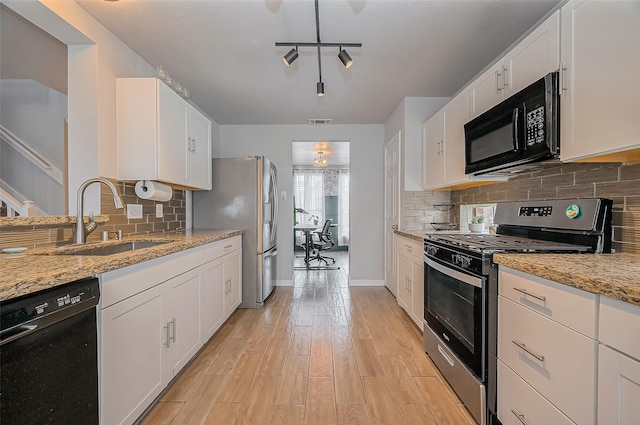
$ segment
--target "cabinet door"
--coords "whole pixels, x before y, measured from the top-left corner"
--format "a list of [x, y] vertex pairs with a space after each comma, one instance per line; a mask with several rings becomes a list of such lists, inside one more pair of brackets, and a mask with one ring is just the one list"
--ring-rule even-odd
[[164, 181], [179, 184], [188, 185], [188, 168], [189, 152], [187, 144], [187, 104], [180, 96], [163, 83], [158, 83], [158, 178]]
[[501, 61], [489, 69], [469, 85], [470, 107], [470, 119], [474, 118], [490, 109], [504, 99], [504, 62]]
[[505, 97], [511, 96], [551, 72], [558, 70], [560, 58], [560, 50], [559, 27], [560, 11], [557, 11], [539, 26], [506, 55], [505, 60], [506, 67], [504, 77], [506, 82]]
[[465, 161], [465, 145], [464, 126], [469, 120], [469, 90], [465, 89], [446, 105], [444, 111], [444, 185], [449, 185], [462, 183], [468, 181], [469, 177], [464, 173]]
[[409, 285], [411, 270], [411, 260], [406, 256], [402, 254], [398, 254], [398, 295], [397, 300], [399, 304], [405, 311], [410, 312], [411, 304]]
[[599, 345], [598, 391], [598, 424], [633, 425], [640, 423], [640, 362], [617, 352], [604, 345]]
[[423, 138], [424, 144], [423, 148], [424, 162], [424, 183], [423, 185], [425, 189], [441, 187], [443, 183], [444, 169], [443, 149], [444, 139], [444, 110], [440, 110], [423, 124]]
[[242, 300], [242, 250], [237, 250], [225, 256], [224, 268], [225, 288], [224, 294], [225, 304], [225, 317], [228, 317], [240, 304]]
[[424, 306], [424, 263], [415, 259], [411, 259], [411, 266], [410, 292], [411, 298], [411, 316], [421, 331], [423, 328]]
[[211, 189], [211, 123], [209, 119], [192, 106], [188, 105], [188, 135], [190, 158], [190, 172], [189, 179], [191, 187], [202, 189]]
[[553, 405], [528, 384], [501, 361], [498, 361], [497, 375], [498, 385], [497, 404], [498, 418], [503, 425], [543, 424], [566, 425], [576, 425]]
[[146, 408], [161, 392], [166, 384], [163, 375], [165, 335], [162, 328], [164, 315], [163, 306], [163, 286], [159, 285], [106, 308], [100, 312], [100, 423], [109, 424], [131, 424], [143, 413]]
[[225, 263], [224, 258], [219, 258], [203, 265], [202, 300], [202, 341], [205, 342], [213, 335], [222, 324], [225, 318]]
[[595, 423], [597, 349], [597, 342], [504, 297], [499, 295], [498, 306], [498, 358], [576, 423], [587, 425]]
[[201, 347], [200, 330], [200, 292], [202, 275], [200, 267], [171, 279], [166, 282], [166, 313], [164, 323], [165, 331], [169, 337], [169, 341], [167, 345], [167, 367], [166, 371], [170, 380], [185, 365]]
[[637, 1], [571, 1], [561, 9], [561, 62], [562, 70], [560, 82], [561, 86], [561, 160], [577, 159], [639, 147], [640, 121], [638, 113], [640, 62], [637, 43], [640, 39], [640, 13]]

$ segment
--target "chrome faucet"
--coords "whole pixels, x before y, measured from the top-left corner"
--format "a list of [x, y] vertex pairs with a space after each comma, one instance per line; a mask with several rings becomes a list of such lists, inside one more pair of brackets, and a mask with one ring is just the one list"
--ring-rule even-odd
[[85, 189], [93, 183], [103, 183], [111, 189], [114, 199], [114, 205], [117, 210], [123, 208], [123, 204], [121, 199], [118, 194], [116, 187], [108, 180], [101, 178], [94, 178], [86, 181], [79, 186], [77, 197], [77, 213], [74, 240], [75, 244], [85, 244], [87, 237], [97, 226], [91, 213], [89, 217], [89, 224], [85, 227], [83, 220], [83, 206]]

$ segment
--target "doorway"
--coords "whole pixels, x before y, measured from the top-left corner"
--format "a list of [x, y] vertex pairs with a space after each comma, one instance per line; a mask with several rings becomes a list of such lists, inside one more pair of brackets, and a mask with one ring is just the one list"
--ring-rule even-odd
[[349, 228], [350, 219], [349, 208], [350, 197], [349, 193], [350, 179], [349, 169], [350, 159], [350, 141], [335, 140], [333, 141], [292, 141], [293, 180], [292, 184], [293, 216], [294, 229], [292, 239], [294, 250], [294, 269], [296, 273], [307, 273], [311, 271], [338, 271], [341, 276], [348, 280], [350, 235]]

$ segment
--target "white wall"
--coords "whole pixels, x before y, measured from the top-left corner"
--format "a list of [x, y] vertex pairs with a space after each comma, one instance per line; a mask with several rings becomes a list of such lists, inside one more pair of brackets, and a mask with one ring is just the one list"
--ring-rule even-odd
[[278, 187], [280, 192], [287, 191], [287, 200], [280, 200], [279, 211], [277, 278], [279, 284], [291, 284], [293, 273], [293, 256], [292, 179], [292, 140], [341, 140], [350, 141], [350, 189], [351, 193], [350, 206], [350, 279], [352, 285], [384, 285], [383, 256], [383, 186], [384, 165], [383, 161], [384, 125], [331, 125], [321, 126], [299, 125], [276, 125], [234, 126], [220, 125], [220, 143], [214, 142], [213, 151], [214, 157], [239, 157], [251, 155], [265, 155], [278, 166]]
[[[76, 190], [84, 180], [98, 176], [116, 178], [115, 82], [117, 77], [153, 77], [156, 69], [131, 49], [73, 1], [38, 0], [23, 1], [6, 1], [7, 5], [25, 18], [68, 45], [69, 148], [69, 212], [74, 213], [76, 206]], [[84, 211], [99, 211], [99, 189], [93, 186], [87, 193]]]

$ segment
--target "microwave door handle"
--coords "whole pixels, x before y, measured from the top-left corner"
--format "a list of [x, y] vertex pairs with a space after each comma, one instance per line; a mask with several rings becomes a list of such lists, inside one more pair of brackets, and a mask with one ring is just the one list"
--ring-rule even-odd
[[513, 147], [514, 153], [518, 151], [520, 146], [519, 141], [519, 108], [515, 108], [513, 111], [512, 115], [513, 129]]

